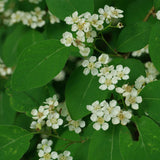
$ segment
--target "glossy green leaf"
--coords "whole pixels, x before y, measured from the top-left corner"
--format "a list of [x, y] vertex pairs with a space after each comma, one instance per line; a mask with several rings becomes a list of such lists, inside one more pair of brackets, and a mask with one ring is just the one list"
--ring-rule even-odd
[[9, 100], [9, 96], [5, 93], [1, 93], [0, 96], [0, 124], [13, 124], [13, 123], [15, 119], [16, 113], [11, 107]]
[[89, 147], [88, 160], [123, 160], [123, 158], [120, 152], [121, 144], [119, 142], [119, 127], [117, 126], [113, 127], [112, 127], [108, 130], [106, 132], [102, 131], [94, 131], [96, 132], [92, 135]]
[[31, 45], [33, 45], [38, 42], [44, 40], [44, 38], [42, 34], [41, 33], [34, 30], [31, 30], [22, 35], [22, 37], [20, 38], [17, 50], [17, 56], [19, 56], [25, 48], [26, 48]]
[[140, 95], [142, 96], [143, 100], [141, 104], [140, 103], [140, 108], [148, 115], [155, 120], [160, 123], [160, 81], [156, 81], [148, 84], [147, 85], [141, 92]]
[[10, 159], [15, 160], [19, 160], [27, 150], [30, 144], [29, 142], [31, 139], [33, 135], [29, 132], [19, 127], [15, 126], [10, 126], [0, 125], [0, 159], [3, 160], [8, 160]]
[[94, 8], [94, 0], [86, 0], [88, 1], [84, 0], [46, 0], [47, 4], [48, 7], [51, 12], [55, 15], [62, 20], [64, 20], [64, 18], [71, 15], [74, 11], [78, 11], [81, 14], [88, 11], [89, 12], [93, 12]]
[[18, 47], [20, 40], [20, 39], [24, 32], [24, 28], [20, 26], [18, 26], [13, 32], [8, 35], [5, 41], [2, 49], [3, 53], [2, 54], [2, 58], [4, 62], [7, 66], [11, 66], [15, 65], [18, 57], [17, 52], [18, 54]]
[[[134, 0], [136, 1], [131, 1], [133, 2], [129, 4], [125, 13], [124, 20], [125, 18], [125, 22], [128, 26], [129, 24], [132, 25], [138, 22], [142, 22], [145, 18], [149, 11], [152, 7], [153, 5], [153, 1], [151, 0]], [[153, 18], [151, 15], [147, 21], [151, 19], [152, 18], [153, 20]]]
[[70, 53], [70, 48], [65, 47], [64, 45], [60, 44], [59, 40], [45, 40], [47, 41], [42, 41], [25, 49], [20, 57], [16, 68], [12, 78], [12, 86], [14, 90], [22, 91], [40, 87], [46, 84], [54, 78], [63, 68], [67, 60]]
[[110, 92], [108, 91], [101, 91], [99, 88], [98, 77], [94, 76], [93, 76], [90, 74], [86, 76], [83, 73], [83, 69], [80, 67], [73, 72], [69, 79], [67, 83], [65, 92], [66, 104], [72, 119], [79, 119], [89, 114], [90, 112], [86, 109], [86, 105], [92, 104], [93, 102], [97, 100], [101, 101], [105, 99], [110, 97]]
[[40, 106], [45, 100], [45, 99], [49, 97], [49, 92], [46, 88], [42, 87], [44, 88], [40, 87], [42, 88], [31, 89], [33, 90], [19, 92], [17, 91], [12, 90], [12, 89], [7, 92], [9, 92], [11, 104], [13, 109], [18, 112], [23, 112], [28, 114], [26, 115], [30, 115], [31, 110], [34, 108], [36, 108]]
[[118, 38], [117, 45], [117, 50], [120, 52], [130, 52], [138, 50], [142, 48], [149, 43], [149, 38], [151, 27], [148, 22], [140, 22], [133, 25], [129, 25], [124, 28], [121, 32]]
[[140, 76], [143, 75], [143, 76], [147, 75], [145, 73], [145, 69], [144, 65], [141, 61], [134, 59], [128, 59], [116, 58], [118, 59], [114, 59], [109, 63], [115, 66], [120, 64], [124, 66], [122, 67], [126, 67], [126, 66], [130, 68], [129, 78], [130, 76], [129, 80], [126, 81], [130, 83], [130, 84], [134, 84], [136, 79]]
[[124, 156], [124, 160], [143, 160], [141, 159], [150, 160], [157, 160], [159, 159], [160, 151], [160, 127], [156, 124], [150, 119], [146, 117], [141, 117], [143, 118], [137, 118], [135, 122], [139, 133], [139, 140], [137, 141], [133, 141], [131, 137], [131, 135], [128, 129], [126, 128], [122, 129], [120, 133], [120, 146], [121, 144], [120, 150], [123, 156]]
[[160, 23], [156, 23], [158, 24], [155, 24], [152, 28], [149, 41], [149, 51], [152, 61], [157, 69], [160, 71], [160, 60], [159, 62], [160, 58], [160, 55], [158, 51], [159, 51], [160, 37], [160, 33], [159, 26], [160, 28]]

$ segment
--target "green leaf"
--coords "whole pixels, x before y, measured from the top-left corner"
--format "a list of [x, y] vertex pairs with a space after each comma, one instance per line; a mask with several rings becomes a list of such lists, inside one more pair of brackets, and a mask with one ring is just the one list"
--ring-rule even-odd
[[160, 81], [157, 81], [150, 83], [146, 85], [144, 89], [141, 91], [140, 95], [142, 96], [143, 100], [141, 104], [140, 103], [140, 107], [144, 112], [148, 113], [146, 114], [148, 115], [155, 120], [160, 123]]
[[45, 100], [45, 99], [49, 97], [49, 92], [46, 88], [42, 87], [41, 88], [31, 89], [33, 90], [19, 92], [11, 89], [7, 92], [9, 93], [10, 97], [11, 104], [13, 109], [18, 112], [23, 112], [27, 114], [28, 115], [30, 115], [31, 110], [34, 108], [36, 108], [40, 106]]
[[40, 87], [46, 84], [54, 78], [63, 68], [67, 60], [70, 53], [70, 48], [65, 47], [64, 45], [60, 44], [59, 40], [45, 40], [47, 41], [42, 41], [25, 49], [20, 57], [16, 68], [14, 74], [13, 72], [12, 81], [12, 86], [14, 90], [21, 91], [27, 90]]
[[160, 8], [160, 0], [154, 0], [153, 3], [156, 10], [159, 10]]
[[153, 62], [156, 68], [160, 71], [160, 64], [159, 60], [160, 58], [160, 54], [158, 53], [159, 49], [160, 39], [160, 28], [159, 30], [160, 26], [160, 23], [156, 23], [158, 24], [155, 24], [152, 28], [149, 41], [149, 51], [151, 59]]
[[80, 68], [77, 68], [71, 75], [67, 83], [65, 92], [66, 104], [72, 119], [76, 120], [82, 118], [90, 113], [86, 108], [86, 105], [92, 104], [93, 102], [97, 100], [101, 101], [107, 98], [109, 98], [110, 92], [108, 91], [101, 91], [99, 88], [98, 77], [94, 76], [93, 76], [90, 74], [86, 76], [83, 74], [83, 70], [80, 66]]
[[160, 128], [150, 119], [146, 117], [143, 117], [139, 119], [138, 117], [136, 120], [136, 124], [139, 134], [139, 140], [137, 141], [133, 141], [131, 137], [131, 135], [128, 129], [126, 128], [122, 129], [120, 133], [120, 146], [121, 144], [120, 150], [123, 156], [124, 156], [124, 160], [143, 160], [141, 159], [150, 160], [157, 160], [159, 159], [160, 151]]
[[19, 56], [24, 49], [31, 45], [33, 45], [38, 42], [44, 40], [44, 38], [42, 34], [41, 33], [34, 30], [31, 30], [22, 35], [22, 37], [20, 37], [20, 38], [17, 50], [17, 56]]
[[130, 83], [130, 84], [134, 84], [136, 79], [140, 76], [143, 75], [143, 76], [147, 75], [145, 73], [145, 69], [144, 65], [141, 61], [134, 59], [128, 59], [116, 58], [118, 59], [114, 59], [109, 63], [115, 66], [120, 64], [124, 66], [122, 67], [126, 67], [126, 66], [130, 68], [131, 72], [130, 70], [129, 77], [130, 77], [129, 80], [126, 81]]
[[17, 52], [18, 54], [17, 50], [18, 52], [18, 46], [20, 39], [24, 32], [24, 28], [20, 26], [16, 27], [18, 28], [14, 28], [16, 29], [11, 33], [9, 35], [6, 39], [3, 46], [2, 51], [3, 51], [2, 56], [2, 58], [4, 62], [7, 66], [12, 66], [16, 64], [16, 61], [18, 57]]
[[0, 125], [0, 159], [3, 160], [7, 160], [11, 159], [14, 160], [19, 160], [27, 150], [29, 146], [30, 143], [29, 142], [31, 139], [33, 135], [29, 132], [19, 127], [15, 126], [10, 126]]
[[94, 0], [86, 0], [88, 1], [84, 0], [46, 0], [47, 4], [48, 7], [51, 12], [56, 16], [62, 20], [64, 20], [64, 18], [71, 15], [74, 11], [78, 11], [80, 15], [81, 14], [85, 12], [87, 12], [87, 11], [92, 13], [94, 9]]
[[1, 93], [0, 96], [0, 124], [13, 124], [13, 123], [15, 119], [16, 113], [11, 107], [9, 102], [9, 98], [6, 93]]
[[150, 31], [151, 27], [148, 22], [140, 22], [133, 25], [126, 26], [121, 32], [118, 38], [117, 45], [117, 50], [120, 52], [130, 52], [138, 50], [142, 48], [146, 45], [148, 44]]
[[106, 132], [102, 131], [95, 131], [95, 132], [92, 136], [90, 141], [88, 157], [88, 160], [123, 160], [123, 158], [120, 152], [121, 145], [119, 143], [119, 127], [117, 126], [113, 126], [115, 127], [112, 127], [108, 130]]
[[[151, 0], [134, 0], [136, 1], [131, 1], [133, 2], [129, 4], [125, 13], [124, 20], [125, 18], [125, 22], [128, 26], [130, 24], [134, 24], [138, 22], [142, 22], [145, 18], [149, 11], [152, 7], [153, 5], [153, 1]], [[151, 16], [152, 17], [151, 15], [147, 21], [150, 20]]]

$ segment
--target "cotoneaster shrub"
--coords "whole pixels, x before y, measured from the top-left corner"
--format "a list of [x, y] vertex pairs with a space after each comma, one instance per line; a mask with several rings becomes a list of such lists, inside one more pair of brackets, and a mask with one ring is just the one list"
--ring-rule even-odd
[[160, 56], [160, 0], [113, 0], [17, 0], [1, 0], [0, 5], [0, 123], [0, 160], [7, 160], [116, 160], [159, 160], [160, 154]]

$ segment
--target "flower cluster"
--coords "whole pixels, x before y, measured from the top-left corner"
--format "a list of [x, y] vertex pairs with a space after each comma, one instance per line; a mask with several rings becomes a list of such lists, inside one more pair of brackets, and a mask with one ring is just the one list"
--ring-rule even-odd
[[107, 122], [111, 121], [114, 125], [121, 123], [123, 125], [125, 125], [130, 122], [130, 120], [132, 116], [132, 114], [130, 110], [122, 110], [120, 106], [119, 107], [116, 100], [111, 100], [109, 103], [105, 100], [101, 102], [97, 101], [93, 102], [92, 105], [88, 105], [86, 106], [88, 110], [92, 113], [90, 118], [93, 123], [94, 121], [93, 127], [94, 129], [99, 130], [101, 129], [106, 130], [109, 128], [109, 123]]
[[[9, 25], [12, 25], [16, 23], [22, 22], [23, 24], [24, 25], [29, 26], [33, 29], [37, 28], [38, 27], [43, 27], [45, 24], [46, 23], [44, 19], [44, 16], [46, 16], [46, 12], [45, 10], [41, 10], [41, 8], [40, 7], [36, 7], [35, 9], [34, 7], [34, 11], [27, 12], [21, 11], [17, 11], [13, 13], [9, 13], [11, 14], [4, 17], [7, 17]], [[51, 25], [52, 24], [61, 22], [60, 21], [60, 20], [50, 12], [48, 10], [48, 13]], [[8, 18], [10, 15], [10, 19]]]
[[145, 47], [139, 50], [132, 52], [132, 56], [135, 57], [139, 57], [144, 53], [149, 54], [149, 52], [148, 45], [145, 46]]
[[0, 58], [0, 76], [4, 76], [3, 77], [7, 75], [11, 75], [13, 71], [12, 68], [6, 66]]
[[5, 8], [5, 3], [9, 1], [7, 0], [1, 0], [0, 3], [0, 13], [4, 12]]
[[92, 75], [94, 76], [98, 76], [99, 78], [99, 82], [100, 84], [99, 89], [104, 90], [109, 89], [107, 90], [111, 90], [115, 89], [115, 85], [117, 84], [119, 80], [125, 80], [129, 79], [129, 75], [128, 74], [130, 73], [130, 69], [128, 67], [124, 67], [121, 65], [117, 65], [116, 68], [112, 65], [108, 65], [108, 64], [110, 61], [110, 59], [108, 55], [106, 54], [101, 54], [98, 58], [98, 60], [95, 56], [91, 56], [88, 60], [84, 60], [82, 63], [82, 66], [85, 67], [84, 71], [82, 72], [86, 75], [87, 75], [91, 72]]
[[53, 143], [53, 141], [52, 140], [42, 139], [41, 143], [38, 144], [37, 147], [38, 154], [39, 158], [39, 160], [52, 160], [56, 159], [61, 160], [70, 160], [74, 159], [69, 155], [72, 154], [68, 151], [64, 151], [63, 153], [58, 154], [58, 153], [54, 151], [53, 152], [51, 147]]
[[[105, 27], [106, 24], [111, 24], [112, 21], [123, 17], [122, 12], [123, 14], [123, 11], [119, 9], [117, 9], [111, 6], [105, 5], [104, 9], [101, 8], [98, 10], [99, 14], [92, 14], [88, 12], [78, 15], [78, 12], [76, 11], [71, 15], [73, 16], [66, 17], [65, 20], [66, 24], [71, 25], [71, 31], [76, 33], [67, 32], [63, 33], [63, 38], [60, 40], [62, 44], [63, 44], [67, 47], [68, 47], [72, 45], [79, 48], [79, 53], [83, 56], [88, 56], [90, 52], [90, 48], [88, 46], [89, 43], [93, 43], [94, 42], [94, 38], [97, 37], [97, 31], [102, 31]], [[123, 26], [118, 23], [117, 28], [121, 28]]]
[[44, 103], [45, 105], [44, 106], [40, 106], [38, 109], [34, 109], [31, 111], [32, 117], [35, 121], [32, 122], [30, 128], [35, 129], [41, 130], [42, 126], [46, 124], [48, 127], [52, 127], [53, 129], [57, 129], [63, 124], [63, 120], [60, 117], [60, 115], [57, 110], [57, 107], [59, 103], [58, 104], [58, 99], [56, 95], [52, 96], [54, 97], [47, 98], [45, 102]]
[[47, 98], [45, 102], [43, 103], [46, 105], [42, 106], [41, 106], [37, 109], [32, 109], [31, 113], [34, 120], [31, 124], [30, 128], [34, 129], [41, 130], [46, 123], [47, 127], [51, 127], [53, 129], [58, 129], [64, 122], [62, 118], [60, 117], [66, 117], [66, 122], [65, 126], [68, 126], [70, 132], [71, 131], [76, 131], [74, 132], [78, 134], [83, 130], [80, 128], [84, 128], [85, 126], [85, 121], [81, 120], [72, 120], [70, 116], [66, 106], [65, 103], [63, 103], [59, 104], [58, 99], [56, 95], [52, 96], [54, 97]]

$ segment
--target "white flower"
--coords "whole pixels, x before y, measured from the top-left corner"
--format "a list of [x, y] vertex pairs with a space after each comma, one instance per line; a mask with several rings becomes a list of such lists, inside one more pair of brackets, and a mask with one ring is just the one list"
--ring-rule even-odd
[[38, 156], [41, 158], [38, 160], [51, 160], [59, 158], [58, 157], [58, 156], [57, 152], [53, 152], [49, 153], [51, 152], [47, 153], [46, 153], [42, 150], [41, 149], [38, 153]]
[[109, 23], [110, 23], [111, 16], [110, 13], [110, 7], [107, 5], [105, 5], [103, 10], [101, 7], [98, 11], [100, 15], [100, 17], [102, 20], [106, 20], [107, 25]]
[[143, 53], [147, 53], [148, 55], [149, 51], [148, 46], [147, 44], [145, 47], [139, 50], [132, 52], [132, 56], [136, 57], [140, 57]]
[[54, 80], [57, 81], [63, 81], [65, 78], [65, 73], [62, 69], [62, 71], [58, 73], [59, 74], [55, 76], [57, 77], [54, 77]]
[[86, 76], [87, 75], [91, 72], [92, 75], [94, 76], [98, 74], [98, 67], [99, 69], [101, 65], [100, 62], [96, 62], [97, 58], [94, 56], [92, 56], [88, 59], [90, 60], [84, 60], [82, 64], [83, 67], [86, 67], [83, 72]]
[[145, 86], [146, 80], [147, 79], [143, 76], [141, 76], [137, 78], [135, 82], [135, 88], [137, 89], [141, 89]]
[[[5, 64], [0, 64], [0, 76], [4, 76], [11, 75], [13, 71], [12, 68], [5, 66]], [[2, 63], [3, 63], [3, 62], [2, 61]]]
[[64, 32], [66, 33], [63, 33], [63, 38], [60, 40], [62, 44], [63, 44], [67, 47], [71, 46], [71, 45], [73, 42], [73, 37], [72, 33], [68, 32]]
[[49, 11], [48, 12], [50, 20], [50, 22], [51, 24], [60, 23], [60, 19], [55, 16]]
[[129, 75], [128, 74], [130, 73], [130, 69], [128, 67], [124, 67], [124, 69], [122, 65], [117, 65], [116, 68], [116, 76], [118, 79], [119, 80], [124, 79], [122, 80], [126, 80], [129, 79]]
[[71, 154], [70, 151], [64, 151], [64, 152], [58, 155], [58, 160], [73, 160], [73, 158], [69, 155]]
[[109, 61], [109, 55], [107, 54], [101, 54], [98, 59], [98, 61], [102, 64], [107, 64]]
[[93, 127], [95, 130], [100, 130], [102, 127], [103, 130], [107, 130], [109, 128], [109, 124], [107, 123], [108, 119], [108, 117], [102, 116], [97, 116], [96, 114], [92, 114], [90, 118], [90, 119], [94, 122]]
[[80, 48], [80, 51], [79, 51], [82, 56], [87, 57], [88, 56], [90, 52], [90, 48], [88, 47], [84, 48], [86, 47], [82, 48]]
[[94, 39], [97, 35], [97, 32], [93, 30], [91, 30], [85, 33], [85, 37], [87, 38], [87, 43], [93, 43]]
[[124, 27], [122, 23], [120, 21], [117, 25], [117, 29], [118, 28], [120, 29]]
[[81, 120], [72, 120], [70, 116], [69, 115], [66, 119], [68, 122], [69, 123], [65, 126], [68, 126], [70, 131], [75, 131], [75, 133], [79, 134], [82, 130], [83, 129], [80, 129], [85, 127], [85, 121]]
[[104, 112], [104, 108], [103, 110], [104, 106], [104, 102], [100, 103], [99, 102], [98, 100], [94, 102], [93, 101], [92, 105], [88, 105], [86, 106], [87, 110], [91, 111], [92, 113], [98, 115], [99, 116], [103, 116]]
[[50, 110], [48, 111], [50, 112], [54, 112], [56, 107], [57, 105], [58, 107], [59, 102], [58, 104], [58, 99], [57, 95], [53, 95], [53, 97], [51, 97], [47, 98], [45, 102], [43, 103], [46, 104], [47, 104], [46, 109]]
[[70, 24], [78, 23], [79, 19], [80, 19], [78, 15], [78, 12], [76, 10], [74, 13], [73, 11], [72, 17], [70, 16], [71, 17], [66, 17], [64, 20], [66, 23], [67, 24], [71, 25]]
[[40, 121], [33, 121], [30, 126], [31, 129], [41, 130], [44, 125], [45, 125], [45, 121], [41, 120], [43, 121], [38, 122]]
[[52, 127], [54, 129], [58, 129], [60, 125], [61, 126], [63, 124], [63, 120], [60, 118], [58, 117], [60, 117], [58, 113], [54, 112], [56, 113], [50, 114], [48, 116], [48, 121], [47, 119], [46, 123], [48, 127]]
[[52, 152], [51, 151], [51, 147], [53, 143], [53, 141], [51, 140], [46, 139], [42, 139], [41, 143], [38, 144], [37, 147], [38, 150], [42, 150], [46, 153]]
[[47, 106], [40, 106], [37, 111], [37, 109], [32, 109], [31, 114], [32, 114], [32, 118], [35, 120], [38, 120], [39, 122], [46, 118], [48, 115], [49, 111], [47, 110], [46, 109]]
[[110, 14], [112, 18], [123, 18], [123, 13], [122, 15], [123, 11], [119, 9], [117, 9], [111, 6], [110, 9]]
[[131, 108], [135, 110], [138, 110], [139, 108], [139, 103], [143, 102], [142, 101], [142, 97], [140, 96], [138, 96], [138, 92], [137, 91], [135, 88], [133, 88], [130, 94], [126, 96], [125, 102], [127, 106], [130, 106], [131, 104]]
[[57, 110], [60, 114], [61, 116], [65, 117], [69, 114], [68, 111], [67, 106], [66, 108], [66, 103], [64, 102], [62, 103], [61, 103], [57, 106]]
[[112, 74], [108, 74], [104, 76], [102, 76], [99, 78], [99, 82], [101, 85], [100, 84], [99, 89], [104, 90], [108, 89], [109, 90], [113, 90], [115, 88], [115, 84], [119, 83], [118, 82], [116, 76], [115, 78]]
[[121, 87], [117, 87], [116, 90], [116, 92], [121, 94], [126, 97], [128, 94], [129, 96], [132, 91], [133, 87], [134, 86], [127, 85], [129, 84], [125, 84]]
[[120, 110], [120, 106], [117, 105], [117, 101], [115, 100], [111, 100], [109, 103], [108, 105], [108, 103], [104, 101], [105, 112], [104, 113], [107, 117], [108, 115], [108, 119], [110, 119], [116, 116], [118, 115], [116, 114], [118, 114]]
[[126, 111], [120, 110], [120, 111], [117, 115], [116, 117], [112, 118], [112, 123], [116, 125], [117, 124], [122, 123], [120, 124], [125, 125], [130, 122], [130, 120], [132, 116], [131, 111]]
[[101, 68], [100, 71], [101, 72], [97, 75], [101, 77], [102, 75], [105, 76], [109, 73], [112, 73], [113, 69], [114, 71], [114, 66], [113, 65], [107, 66]]
[[158, 12], [157, 10], [156, 16], [159, 21], [160, 19], [160, 9]]

